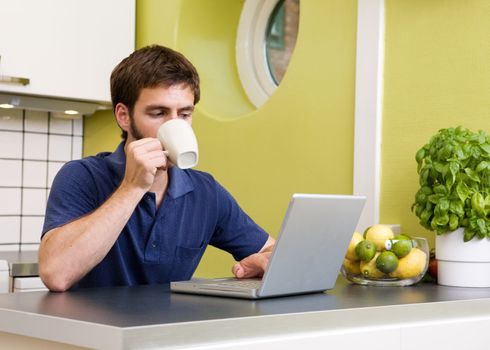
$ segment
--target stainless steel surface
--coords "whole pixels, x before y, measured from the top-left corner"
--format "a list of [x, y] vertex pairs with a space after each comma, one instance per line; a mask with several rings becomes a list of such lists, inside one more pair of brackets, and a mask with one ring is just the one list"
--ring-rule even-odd
[[13, 251], [11, 252], [0, 252], [0, 260], [5, 260], [9, 263], [10, 275], [12, 277], [30, 277], [39, 275], [38, 268], [38, 251]]

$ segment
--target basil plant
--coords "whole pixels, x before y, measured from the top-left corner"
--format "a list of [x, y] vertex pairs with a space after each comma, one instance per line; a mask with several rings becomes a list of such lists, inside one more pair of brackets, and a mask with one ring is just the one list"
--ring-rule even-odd
[[483, 131], [475, 133], [461, 127], [441, 129], [416, 154], [418, 169], [420, 188], [415, 196], [415, 201], [412, 206], [412, 210], [420, 220], [420, 224], [426, 228], [441, 234], [455, 230], [460, 227], [464, 227], [464, 242], [468, 241], [474, 238], [490, 237], [490, 137]]

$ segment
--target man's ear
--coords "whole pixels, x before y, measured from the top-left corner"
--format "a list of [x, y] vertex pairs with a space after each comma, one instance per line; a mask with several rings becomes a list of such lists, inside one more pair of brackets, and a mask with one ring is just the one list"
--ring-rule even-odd
[[122, 103], [118, 103], [115, 108], [114, 112], [115, 114], [116, 120], [120, 128], [125, 131], [128, 132], [130, 127], [130, 116], [128, 108]]

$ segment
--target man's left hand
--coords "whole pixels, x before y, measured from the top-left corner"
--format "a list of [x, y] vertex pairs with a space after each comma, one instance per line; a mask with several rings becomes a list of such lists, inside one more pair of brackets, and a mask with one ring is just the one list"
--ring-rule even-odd
[[251, 255], [238, 262], [233, 266], [232, 271], [236, 278], [249, 278], [262, 277], [268, 264], [269, 260], [275, 241], [272, 237], [269, 237], [265, 244], [259, 252]]

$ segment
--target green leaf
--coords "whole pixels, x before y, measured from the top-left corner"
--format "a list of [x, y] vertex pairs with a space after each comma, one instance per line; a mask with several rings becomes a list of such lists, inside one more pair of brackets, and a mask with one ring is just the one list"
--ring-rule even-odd
[[480, 182], [480, 178], [479, 177], [475, 171], [469, 168], [465, 168], [464, 170], [467, 176], [472, 180], [476, 182]]
[[480, 144], [480, 148], [485, 152], [488, 154], [490, 154], [490, 145], [487, 143], [482, 143], [484, 144]]
[[448, 192], [445, 186], [443, 185], [438, 185], [434, 187], [434, 193], [439, 194], [447, 195], [447, 191]]
[[449, 219], [449, 230], [452, 231], [456, 230], [457, 229], [459, 224], [459, 220], [458, 216], [454, 214], [450, 214]]
[[464, 242], [468, 242], [469, 241], [475, 236], [476, 232], [476, 231], [466, 228], [464, 232]]
[[444, 169], [444, 165], [442, 163], [438, 162], [434, 162], [433, 167], [433, 169], [437, 171], [437, 172], [442, 174], [442, 173]]
[[446, 196], [443, 194], [433, 194], [428, 196], [428, 201], [434, 204], [437, 204], [439, 200], [440, 199]]
[[423, 160], [423, 159], [425, 156], [426, 152], [424, 148], [422, 148], [418, 151], [417, 151], [416, 155], [416, 159], [417, 163], [421, 164]]
[[460, 217], [464, 216], [463, 202], [461, 200], [455, 199], [450, 201], [450, 206], [449, 210], [450, 212], [455, 214]]
[[456, 187], [456, 192], [458, 196], [462, 202], [465, 202], [466, 198], [468, 198], [468, 197], [470, 193], [469, 189], [465, 183], [461, 181], [459, 181]]
[[476, 168], [476, 172], [479, 173], [482, 171], [487, 169], [489, 164], [487, 161], [484, 160], [482, 161], [478, 164]]
[[482, 194], [477, 192], [473, 194], [471, 198], [471, 207], [479, 214], [483, 216], [485, 215], [485, 202], [484, 197], [481, 195]]
[[421, 214], [420, 216], [421, 222], [427, 225], [428, 224], [430, 219], [432, 215], [432, 211], [425, 209], [424, 209]]
[[482, 235], [483, 236], [485, 235], [487, 231], [486, 228], [485, 220], [481, 218], [477, 220], [477, 224], [478, 230]]

